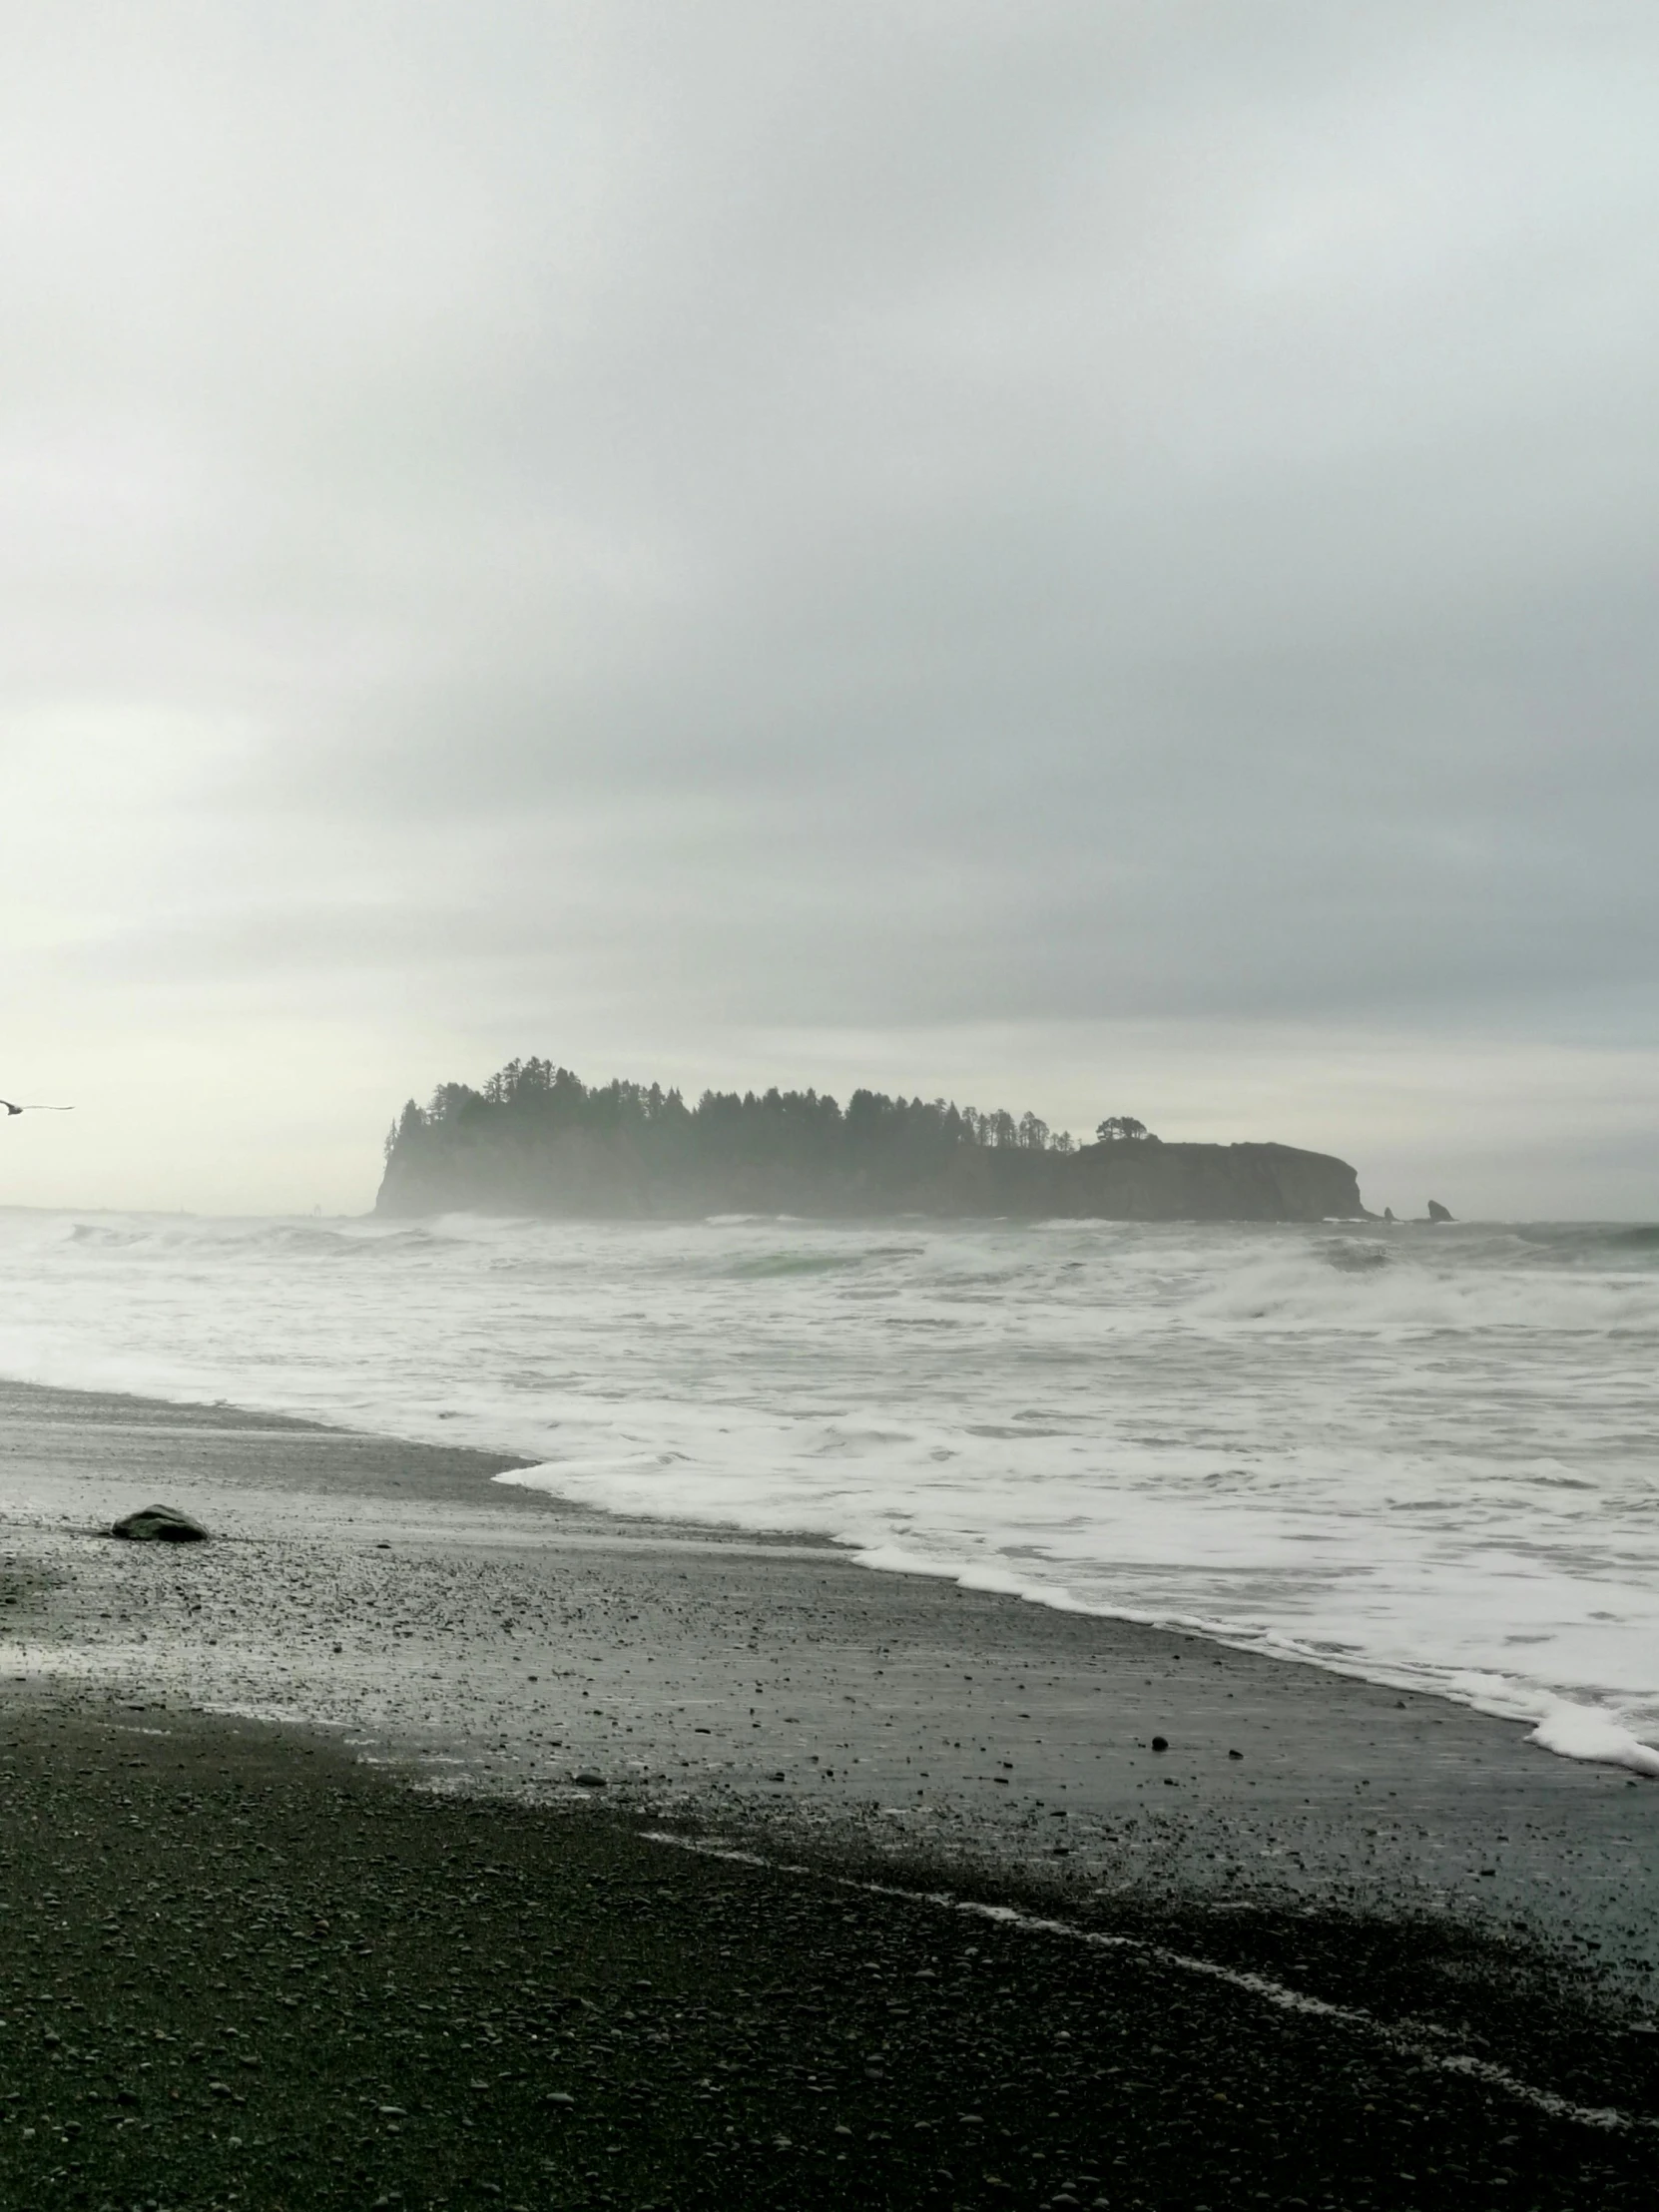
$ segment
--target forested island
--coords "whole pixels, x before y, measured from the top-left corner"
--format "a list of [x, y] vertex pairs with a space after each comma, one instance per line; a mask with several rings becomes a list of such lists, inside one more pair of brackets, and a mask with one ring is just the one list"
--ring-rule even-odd
[[706, 1092], [690, 1107], [678, 1090], [619, 1080], [592, 1088], [567, 1069], [536, 1058], [508, 1063], [481, 1088], [442, 1084], [424, 1109], [411, 1099], [389, 1133], [376, 1213], [400, 1218], [452, 1211], [582, 1218], [685, 1219], [732, 1212], [850, 1218], [890, 1215], [1061, 1217], [1124, 1220], [1309, 1221], [1365, 1215], [1355, 1169], [1337, 1158], [1272, 1143], [1163, 1143], [1130, 1115], [1107, 1117], [1090, 1143], [1051, 1130], [1039, 1118], [854, 1090], [845, 1106], [817, 1091]]

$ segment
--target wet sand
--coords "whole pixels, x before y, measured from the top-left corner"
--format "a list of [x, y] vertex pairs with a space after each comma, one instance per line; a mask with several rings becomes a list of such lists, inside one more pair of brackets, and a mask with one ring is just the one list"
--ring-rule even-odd
[[[1649, 2011], [1659, 1916], [1654, 1785], [1543, 1755], [1510, 1723], [1187, 1638], [858, 1568], [830, 1546], [603, 1518], [491, 1480], [513, 1463], [247, 1413], [0, 1387], [0, 1623], [19, 1767], [94, 1839], [112, 1816], [88, 1809], [105, 1783], [142, 1791], [123, 1833], [178, 1828], [169, 1806], [196, 1792], [192, 1834], [226, 1847], [237, 1768], [258, 1748], [296, 1824], [325, 1773], [345, 1823], [392, 1823], [414, 1853], [525, 1854], [526, 1880], [568, 1882], [594, 1852], [647, 1891], [627, 1936], [691, 1960], [724, 2019], [795, 2020], [755, 1986], [819, 1985], [822, 2034], [863, 2034], [836, 1929], [857, 1925], [868, 1946], [965, 1946], [941, 1911], [835, 1887], [833, 1873], [1012, 1904], [1364, 2013], [1350, 2023], [1174, 1966], [1186, 2056], [1149, 2066], [1159, 2129], [1144, 2135], [1102, 2069], [1128, 2063], [1154, 1954], [1002, 1926], [1006, 2001], [966, 2017], [989, 2055], [977, 2102], [999, 2102], [1017, 2176], [960, 2149], [931, 2166], [876, 2143], [883, 2109], [901, 2129], [946, 2124], [915, 2068], [961, 2039], [923, 1982], [904, 1992], [903, 2038], [864, 2084], [848, 2170], [759, 2166], [723, 2200], [696, 2178], [692, 2119], [657, 2116], [649, 2158], [617, 2202], [1049, 2202], [1068, 2178], [1111, 2203], [1470, 2203], [1472, 2144], [1493, 2202], [1616, 2203], [1645, 2126], [1594, 2125], [1428, 2063], [1434, 2051], [1504, 2069], [1524, 2086], [1638, 2119], [1659, 2111]], [[1080, 2074], [1055, 2114], [1014, 2093], [1023, 2043], [1053, 2052], [1048, 1992], [1076, 1977]], [[117, 1513], [160, 1498], [216, 1530], [203, 1547], [127, 1547], [97, 1533]], [[1311, 2150], [1295, 2109], [1361, 2068], [1374, 2111], [1359, 2135]], [[1213, 2099], [1236, 2094], [1277, 2113], [1308, 2181], [1230, 2133]], [[526, 2203], [593, 2201], [557, 2145], [515, 2185]], [[584, 1891], [593, 1934], [591, 1996], [616, 2026], [628, 1982]], [[472, 1973], [481, 1904], [448, 1908], [443, 1972]], [[746, 2108], [756, 2128], [806, 2140], [780, 2075]], [[1464, 2146], [1454, 2167], [1391, 2136], [1431, 2110]], [[711, 1883], [730, 1902], [722, 1943], [688, 1933], [684, 1904]], [[648, 1834], [724, 1838], [772, 1866], [697, 1858]], [[428, 2163], [401, 2201], [494, 2201], [473, 2194]], [[355, 1848], [328, 1855], [331, 1927], [362, 1872]], [[659, 2093], [658, 2024], [637, 2029], [640, 2095]], [[440, 2101], [449, 2054], [429, 2029], [423, 2096]], [[404, 2032], [408, 2006], [379, 1995], [368, 2040]], [[516, 2029], [530, 2097], [545, 2022]], [[1187, 2074], [1195, 2050], [1235, 2090], [1195, 2091]], [[507, 2131], [521, 2166], [539, 2136], [522, 2113]], [[1283, 2065], [1271, 2094], [1228, 2069]], [[273, 2164], [245, 2202], [284, 2201]], [[1570, 2177], [1594, 2148], [1595, 2188]]]

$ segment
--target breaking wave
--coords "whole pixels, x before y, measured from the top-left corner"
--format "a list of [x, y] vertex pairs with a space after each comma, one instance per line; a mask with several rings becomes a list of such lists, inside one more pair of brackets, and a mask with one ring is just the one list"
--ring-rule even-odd
[[941, 1573], [1049, 1603], [1175, 1624], [1537, 1721], [1550, 1748], [1659, 1740], [1659, 1457], [1653, 1449], [1659, 1347], [1659, 1230], [1615, 1226], [1392, 1229], [1087, 1224], [829, 1225], [751, 1217], [696, 1224], [575, 1225], [452, 1218], [420, 1224], [0, 1213], [0, 1369], [18, 1379], [250, 1404], [403, 1434], [514, 1451], [536, 1463], [521, 1479], [612, 1510], [829, 1534], [874, 1567]]

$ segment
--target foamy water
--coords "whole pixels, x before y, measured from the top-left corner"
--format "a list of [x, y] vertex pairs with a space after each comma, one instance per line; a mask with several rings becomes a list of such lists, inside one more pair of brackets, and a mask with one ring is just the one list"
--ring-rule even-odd
[[1620, 1730], [1659, 1742], [1659, 1232], [894, 1223], [856, 1228], [764, 1219], [634, 1227], [450, 1219], [427, 1225], [0, 1213], [0, 1370], [14, 1378], [238, 1403], [525, 1454], [541, 1463], [527, 1480], [601, 1507], [833, 1535], [874, 1566], [930, 1571], [1064, 1605], [1180, 1624], [1546, 1723], [1549, 1748], [1619, 1757]]

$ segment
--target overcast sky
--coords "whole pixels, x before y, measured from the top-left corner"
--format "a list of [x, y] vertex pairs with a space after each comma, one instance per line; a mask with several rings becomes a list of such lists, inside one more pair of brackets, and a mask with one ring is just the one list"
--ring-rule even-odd
[[78, 1109], [0, 1126], [0, 1202], [358, 1210], [372, 1201], [381, 1132], [405, 1097], [537, 1051], [600, 1077], [895, 1086], [1036, 1110], [1073, 1129], [1127, 1110], [1170, 1137], [1281, 1137], [1352, 1158], [1373, 1205], [1527, 1214], [1659, 1214], [1659, 14], [1649, 5], [1297, 0], [763, 0], [10, 5], [0, 4], [0, 1092]]

